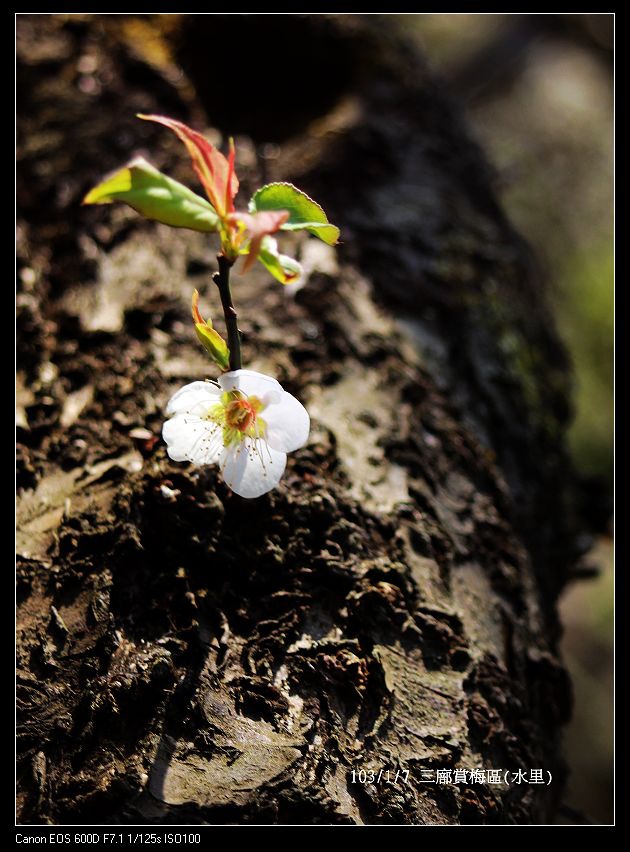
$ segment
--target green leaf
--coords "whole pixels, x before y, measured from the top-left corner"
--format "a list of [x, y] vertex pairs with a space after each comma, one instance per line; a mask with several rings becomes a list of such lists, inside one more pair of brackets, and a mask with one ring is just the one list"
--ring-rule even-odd
[[198, 338], [208, 353], [223, 372], [229, 370], [229, 351], [226, 342], [216, 330], [204, 323], [195, 323], [195, 327]]
[[170, 226], [205, 232], [212, 232], [218, 230], [219, 220], [215, 211], [208, 201], [193, 192], [185, 186], [163, 174], [142, 158], [136, 158], [126, 166], [107, 178], [87, 194], [83, 200], [83, 204], [107, 204], [118, 200], [126, 203], [143, 216]]
[[258, 255], [258, 259], [271, 275], [283, 284], [296, 283], [300, 278], [303, 272], [301, 265], [292, 258], [278, 253], [277, 242], [274, 238], [268, 236], [263, 238]]
[[298, 230], [305, 229], [330, 245], [336, 245], [340, 233], [337, 227], [329, 223], [325, 213], [321, 207], [306, 194], [289, 183], [282, 182], [268, 184], [260, 188], [253, 196], [249, 204], [250, 213], [272, 210], [288, 210], [290, 215], [287, 222], [282, 225], [282, 230]]

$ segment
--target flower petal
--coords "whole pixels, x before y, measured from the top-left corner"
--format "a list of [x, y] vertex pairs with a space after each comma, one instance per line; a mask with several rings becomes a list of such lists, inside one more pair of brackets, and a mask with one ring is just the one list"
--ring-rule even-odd
[[206, 413], [209, 408], [220, 400], [221, 390], [209, 382], [195, 381], [180, 388], [170, 399], [167, 405], [166, 412], [169, 416], [185, 412], [201, 416]]
[[226, 483], [231, 490], [242, 497], [251, 499], [261, 496], [277, 486], [284, 472], [286, 464], [286, 454], [275, 450], [268, 446], [265, 441], [258, 439], [245, 438], [238, 446], [225, 449], [221, 455], [220, 466]]
[[282, 387], [279, 382], [273, 378], [264, 374], [251, 370], [241, 369], [239, 370], [227, 372], [220, 376], [218, 381], [224, 391], [239, 390], [247, 396], [255, 395], [261, 398], [266, 393], [273, 390], [277, 390], [282, 391]]
[[266, 403], [261, 415], [267, 426], [265, 438], [271, 448], [286, 453], [296, 450], [303, 446], [308, 438], [310, 427], [310, 419], [308, 413], [302, 404], [295, 397], [283, 390], [281, 394], [271, 394], [262, 400]]
[[216, 463], [220, 458], [224, 448], [222, 428], [218, 424], [200, 417], [186, 413], [180, 413], [164, 423], [162, 431], [163, 438], [167, 445], [167, 451], [170, 458], [175, 461], [188, 461], [198, 466]]
[[224, 390], [238, 390], [248, 396], [257, 396], [265, 405], [260, 415], [267, 425], [265, 439], [272, 449], [285, 453], [293, 451], [303, 446], [307, 442], [310, 426], [310, 419], [306, 410], [298, 400], [283, 389], [281, 385], [273, 378], [264, 374], [248, 370], [238, 370], [223, 374], [218, 380]]

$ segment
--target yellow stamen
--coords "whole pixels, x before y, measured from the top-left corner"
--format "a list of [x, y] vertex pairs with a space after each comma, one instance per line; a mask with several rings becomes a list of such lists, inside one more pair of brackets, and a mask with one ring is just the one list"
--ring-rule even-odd
[[257, 396], [245, 396], [241, 391], [229, 391], [222, 394], [221, 401], [213, 406], [206, 415], [207, 419], [211, 420], [221, 426], [223, 430], [223, 442], [225, 447], [240, 443], [247, 437], [257, 439], [263, 436], [267, 425], [259, 415], [265, 406]]

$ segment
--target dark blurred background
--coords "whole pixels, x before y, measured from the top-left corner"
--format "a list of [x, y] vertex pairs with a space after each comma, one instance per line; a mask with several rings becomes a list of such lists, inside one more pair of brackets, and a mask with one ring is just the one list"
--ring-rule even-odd
[[613, 379], [613, 64], [614, 18], [613, 14], [446, 14], [398, 15], [400, 24], [418, 40], [430, 62], [465, 110], [473, 130], [497, 170], [503, 204], [515, 225], [533, 246], [546, 271], [559, 329], [572, 357], [575, 373], [575, 415], [569, 438], [581, 484], [584, 517], [593, 537], [584, 541], [583, 578], [568, 585], [560, 604], [565, 631], [562, 648], [573, 679], [575, 702], [573, 721], [566, 733], [566, 751], [571, 773], [563, 820], [608, 823], [613, 820], [613, 567], [612, 563]]

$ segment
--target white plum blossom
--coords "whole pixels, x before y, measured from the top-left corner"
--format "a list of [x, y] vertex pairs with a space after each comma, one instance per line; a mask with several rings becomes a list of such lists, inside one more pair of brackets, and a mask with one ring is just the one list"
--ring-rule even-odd
[[170, 459], [181, 462], [188, 461], [198, 466], [218, 463], [225, 481], [232, 491], [245, 498], [256, 498], [277, 486], [285, 470], [287, 453], [302, 447], [308, 439], [310, 420], [306, 409], [273, 378], [251, 370], [240, 369], [222, 374], [217, 383], [198, 381], [185, 385], [171, 397], [165, 412], [171, 417], [164, 424], [162, 432]]

